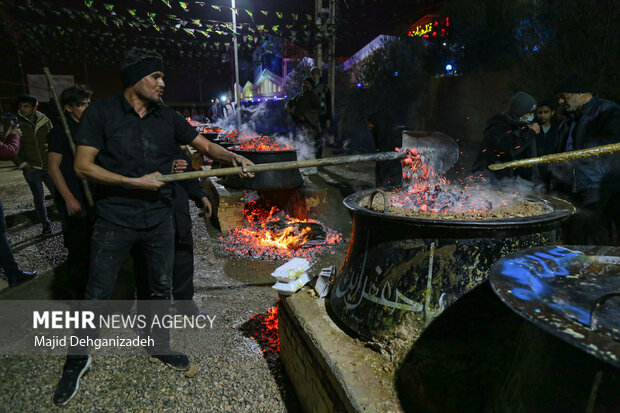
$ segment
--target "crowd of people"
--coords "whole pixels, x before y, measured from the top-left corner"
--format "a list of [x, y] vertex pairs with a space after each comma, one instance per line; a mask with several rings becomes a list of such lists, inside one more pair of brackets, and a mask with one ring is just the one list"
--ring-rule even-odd
[[530, 94], [520, 91], [513, 95], [506, 110], [489, 119], [472, 170], [476, 174], [481, 173], [500, 185], [511, 179], [526, 190], [553, 194], [569, 201], [577, 208], [576, 213], [567, 220], [563, 227], [563, 243], [575, 245], [610, 245], [618, 243], [620, 226], [619, 214], [620, 198], [620, 157], [618, 153], [553, 164], [545, 164], [528, 167], [490, 171], [488, 165], [557, 153], [585, 149], [620, 142], [620, 104], [598, 97], [590, 86], [578, 75], [570, 75], [556, 86], [555, 99], [548, 99], [538, 103]]
[[[73, 86], [64, 90], [60, 97], [65, 119], [52, 122], [38, 110], [37, 99], [27, 95], [19, 97], [18, 117], [5, 129], [0, 146], [0, 159], [13, 161], [22, 172], [31, 191], [42, 235], [52, 234], [52, 228], [45, 204], [44, 184], [53, 195], [61, 219], [64, 244], [68, 252], [67, 260], [71, 298], [99, 304], [112, 296], [121, 265], [127, 256], [133, 257], [137, 299], [156, 301], [163, 309], [173, 300], [185, 304], [177, 311], [195, 315], [200, 311], [193, 301], [193, 242], [189, 199], [210, 217], [212, 204], [197, 179], [165, 184], [156, 178], [162, 174], [185, 172], [191, 169], [191, 162], [180, 146], [187, 145], [215, 160], [243, 167], [242, 177], [252, 177], [245, 170], [250, 161], [207, 140], [186, 122], [187, 118], [200, 122], [214, 121], [235, 114], [217, 99], [211, 107], [187, 109], [180, 113], [160, 103], [164, 88], [163, 60], [157, 53], [134, 48], [126, 54], [122, 68], [123, 91], [120, 95], [91, 104], [91, 91], [85, 86]], [[614, 154], [562, 164], [489, 171], [490, 164], [615, 143], [620, 140], [620, 105], [601, 98], [577, 76], [570, 76], [557, 86], [555, 98], [539, 102], [527, 92], [516, 92], [505, 110], [489, 119], [472, 171], [487, 176], [498, 185], [511, 181], [530, 190], [555, 194], [567, 199], [578, 208], [563, 229], [564, 242], [568, 244], [612, 244], [618, 242], [618, 217], [620, 178], [618, 156]], [[321, 157], [325, 134], [331, 127], [330, 89], [321, 80], [321, 71], [316, 66], [302, 83], [302, 90], [284, 106], [295, 122], [299, 138], [308, 141], [316, 158]], [[88, 348], [71, 349], [54, 396], [54, 404], [64, 405], [76, 394], [81, 376], [91, 365]], [[0, 262], [12, 287], [35, 277], [36, 273], [20, 270], [11, 252], [3, 209], [0, 201]], [[176, 370], [189, 369], [189, 357], [170, 348], [169, 332], [163, 328], [145, 332], [155, 338], [155, 345], [146, 349], [151, 355]], [[379, 150], [392, 150], [401, 131], [391, 114], [379, 111], [367, 118]], [[401, 172], [398, 162], [377, 166], [377, 186], [400, 184]]]

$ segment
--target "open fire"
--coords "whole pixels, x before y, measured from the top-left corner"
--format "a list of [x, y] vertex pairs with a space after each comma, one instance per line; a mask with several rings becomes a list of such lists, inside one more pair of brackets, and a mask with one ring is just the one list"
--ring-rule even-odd
[[222, 248], [239, 256], [263, 259], [281, 260], [296, 257], [301, 257], [313, 260], [317, 254], [329, 251], [333, 245], [342, 241], [341, 234], [327, 227], [318, 221], [311, 219], [300, 220], [289, 216], [277, 207], [260, 198], [246, 204], [243, 211], [246, 227], [230, 229], [225, 235], [220, 237]]

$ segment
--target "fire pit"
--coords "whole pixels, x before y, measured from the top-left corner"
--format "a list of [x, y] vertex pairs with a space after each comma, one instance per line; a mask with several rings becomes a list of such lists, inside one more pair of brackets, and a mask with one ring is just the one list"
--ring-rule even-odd
[[[278, 143], [275, 139], [266, 137], [253, 137], [253, 138], [245, 140], [230, 148], [234, 152], [239, 154], [249, 159], [256, 164], [265, 163], [293, 161], [297, 161], [297, 156], [294, 146]], [[224, 181], [226, 187], [241, 189], [259, 189], [263, 190], [268, 189], [273, 190], [290, 189], [300, 187], [303, 183], [303, 179], [298, 169], [289, 169], [291, 170], [267, 171], [257, 173], [254, 178], [242, 179], [236, 175], [228, 175]]]
[[[539, 212], [533, 215], [511, 218], [482, 220], [474, 218], [458, 219], [448, 216], [439, 217], [437, 213], [425, 217], [400, 215], [389, 212], [390, 197], [402, 201], [397, 191], [384, 198], [374, 194], [378, 190], [370, 190], [349, 195], [343, 202], [353, 215], [353, 231], [347, 254], [329, 299], [330, 312], [343, 328], [365, 338], [378, 349], [399, 360], [428, 324], [459, 298], [488, 278], [487, 271], [496, 260], [512, 252], [529, 247], [555, 243], [555, 226], [570, 215], [574, 209], [569, 203], [553, 197], [531, 196], [523, 200], [538, 207]], [[374, 197], [384, 200], [381, 213], [363, 206], [376, 202]]]
[[258, 259], [281, 260], [299, 257], [315, 260], [316, 255], [330, 250], [333, 245], [342, 241], [342, 235], [316, 220], [306, 218], [300, 219], [291, 217], [277, 207], [261, 197], [246, 204], [243, 209], [245, 226], [241, 228], [235, 228], [230, 230], [220, 238], [222, 249], [241, 257], [248, 257]]

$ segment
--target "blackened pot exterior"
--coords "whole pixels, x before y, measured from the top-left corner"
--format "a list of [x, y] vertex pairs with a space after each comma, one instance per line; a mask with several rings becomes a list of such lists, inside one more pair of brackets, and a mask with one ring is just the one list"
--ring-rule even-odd
[[405, 353], [429, 323], [462, 296], [487, 279], [489, 269], [496, 260], [512, 252], [535, 246], [556, 243], [555, 227], [575, 210], [568, 202], [554, 198], [535, 198], [540, 202], [552, 207], [553, 211], [537, 216], [488, 221], [429, 220], [383, 214], [360, 206], [360, 201], [367, 199], [374, 190], [354, 193], [345, 199], [344, 204], [353, 214], [352, 235], [346, 257], [329, 296], [329, 312], [343, 328], [368, 340], [397, 359]]
[[[236, 175], [228, 175], [224, 181], [224, 186], [239, 189], [290, 189], [300, 187], [303, 183], [303, 179], [298, 168], [288, 170], [283, 170], [259, 172], [252, 178], [243, 179]], [[232, 151], [247, 158], [256, 164], [292, 161], [297, 161], [296, 150], [276, 151], [257, 151], [235, 150], [233, 147]]]

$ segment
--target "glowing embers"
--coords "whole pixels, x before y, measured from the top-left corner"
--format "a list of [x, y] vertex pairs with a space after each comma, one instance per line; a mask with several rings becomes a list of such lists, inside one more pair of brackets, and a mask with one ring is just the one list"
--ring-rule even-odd
[[278, 321], [279, 299], [275, 306], [268, 309], [266, 314], [257, 314], [251, 317], [251, 320], [258, 321], [260, 330], [253, 333], [250, 337], [251, 340], [255, 340], [259, 343], [262, 353], [271, 353], [280, 352], [280, 343], [278, 325]]
[[[385, 194], [389, 206], [388, 210], [391, 214], [431, 219], [486, 220], [511, 218], [544, 214], [548, 211], [543, 204], [525, 199], [518, 189], [507, 193], [506, 187], [501, 191], [493, 190], [487, 185], [484, 176], [470, 177], [451, 182], [442, 175], [435, 173], [430, 161], [421, 153], [414, 149], [402, 149], [408, 153], [407, 157], [402, 160], [403, 167], [403, 183], [402, 187]], [[384, 197], [375, 197], [371, 206], [366, 199], [365, 206], [376, 211], [384, 211]]]
[[234, 150], [262, 151], [281, 151], [296, 150], [292, 145], [278, 143], [274, 138], [263, 136], [256, 136], [245, 140], [241, 137], [235, 141], [241, 142], [232, 148]]
[[329, 251], [333, 245], [342, 241], [341, 234], [312, 219], [301, 220], [288, 216], [285, 212], [261, 199], [248, 202], [244, 207], [244, 220], [247, 227], [230, 229], [225, 235], [220, 237], [222, 248], [238, 256], [264, 259], [281, 260], [296, 257], [302, 257], [311, 260], [318, 254]]
[[222, 129], [218, 127], [204, 127], [203, 129], [203, 133], [222, 133], [224, 132], [223, 129]]

